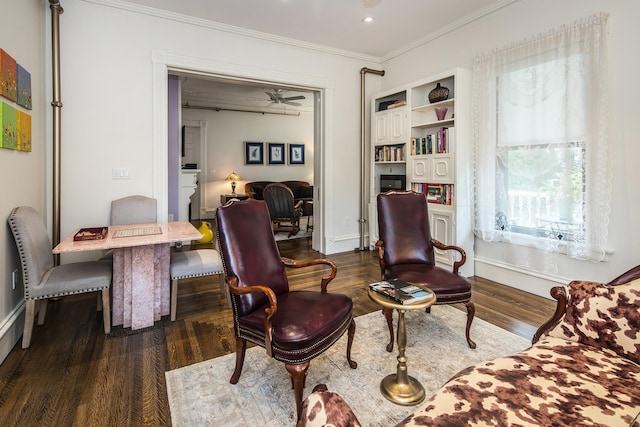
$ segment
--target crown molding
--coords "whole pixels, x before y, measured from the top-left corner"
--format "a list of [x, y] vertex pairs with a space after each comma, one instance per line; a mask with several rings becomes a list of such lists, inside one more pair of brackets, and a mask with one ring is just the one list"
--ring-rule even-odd
[[477, 11], [451, 23], [442, 29], [429, 34], [407, 45], [388, 54], [381, 58], [381, 62], [383, 63], [414, 49], [430, 42], [436, 39], [454, 31], [466, 25], [484, 17], [516, 2], [520, 0], [498, 0]]
[[295, 47], [358, 60], [378, 63], [382, 62], [380, 57], [330, 47], [256, 31], [203, 19], [127, 2], [120, 0], [80, 0], [86, 3], [90, 3], [154, 17], [192, 25], [241, 36]]

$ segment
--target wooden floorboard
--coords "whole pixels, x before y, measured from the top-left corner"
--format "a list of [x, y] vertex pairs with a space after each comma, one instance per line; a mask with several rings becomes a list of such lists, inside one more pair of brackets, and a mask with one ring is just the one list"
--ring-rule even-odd
[[[166, 371], [235, 352], [231, 312], [216, 277], [180, 281], [178, 297], [177, 320], [169, 325], [133, 335], [107, 339], [102, 331], [101, 314], [96, 311], [97, 298], [93, 295], [73, 296], [49, 303], [45, 325], [35, 327], [30, 349], [22, 350], [20, 340], [0, 366], [0, 426], [171, 426], [164, 375]], [[550, 317], [555, 306], [554, 301], [523, 292], [481, 278], [472, 278], [476, 316], [529, 339], [540, 324]], [[367, 284], [379, 279], [380, 271], [374, 251], [354, 251], [329, 256], [338, 264], [338, 276], [329, 286], [330, 291], [344, 293], [352, 296], [356, 317], [380, 309], [367, 296]], [[289, 270], [290, 286], [294, 289], [319, 289], [319, 277], [326, 267], [315, 267]], [[322, 255], [310, 249], [307, 239], [279, 242], [282, 255], [297, 259], [313, 259]]]

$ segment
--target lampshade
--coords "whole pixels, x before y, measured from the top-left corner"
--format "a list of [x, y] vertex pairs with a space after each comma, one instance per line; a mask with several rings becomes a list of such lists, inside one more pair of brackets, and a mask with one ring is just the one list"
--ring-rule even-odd
[[239, 176], [239, 175], [234, 172], [233, 172], [224, 179], [227, 181], [239, 181], [243, 179]]

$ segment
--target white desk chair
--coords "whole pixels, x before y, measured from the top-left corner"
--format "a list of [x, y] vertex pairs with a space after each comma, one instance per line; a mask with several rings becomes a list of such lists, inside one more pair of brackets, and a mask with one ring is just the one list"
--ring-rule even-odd
[[218, 275], [221, 289], [225, 289], [227, 300], [229, 302], [228, 288], [224, 282], [224, 270], [221, 258], [219, 252], [213, 249], [200, 249], [180, 252], [175, 252], [171, 254], [170, 263], [171, 289], [171, 321], [175, 321], [176, 317], [177, 303], [177, 295], [178, 281], [182, 279], [213, 275]]

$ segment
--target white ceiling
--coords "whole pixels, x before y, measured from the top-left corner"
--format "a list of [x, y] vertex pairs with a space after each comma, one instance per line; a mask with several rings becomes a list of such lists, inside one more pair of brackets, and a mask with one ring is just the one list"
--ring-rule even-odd
[[[123, 0], [129, 3], [158, 10], [214, 22], [223, 30], [240, 31], [257, 36], [293, 39], [301, 43], [375, 59], [387, 59], [518, 0], [213, 0]], [[300, 107], [270, 104], [269, 96], [263, 92], [269, 88], [205, 81], [193, 77], [183, 78], [183, 101], [195, 105], [213, 105], [233, 107], [308, 110], [312, 109], [313, 94], [307, 93]], [[373, 23], [366, 23], [361, 20], [366, 16], [374, 17]], [[287, 91], [284, 96], [302, 95], [298, 92]]]

